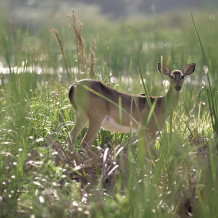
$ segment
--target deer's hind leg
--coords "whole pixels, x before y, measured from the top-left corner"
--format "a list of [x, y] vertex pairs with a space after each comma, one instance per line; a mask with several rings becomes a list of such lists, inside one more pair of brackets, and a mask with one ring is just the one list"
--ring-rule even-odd
[[69, 132], [68, 148], [70, 150], [72, 150], [73, 146], [73, 144], [75, 140], [78, 135], [87, 124], [88, 122], [88, 118], [84, 112], [82, 111], [76, 111], [75, 113], [76, 117], [76, 121], [74, 126], [70, 133]]
[[89, 127], [87, 132], [83, 139], [82, 143], [82, 147], [86, 150], [89, 150], [91, 147], [91, 145], [97, 134], [100, 129], [100, 128], [102, 124], [103, 118], [104, 117], [99, 114], [98, 118], [96, 120], [96, 116], [95, 118], [90, 117], [89, 120]]

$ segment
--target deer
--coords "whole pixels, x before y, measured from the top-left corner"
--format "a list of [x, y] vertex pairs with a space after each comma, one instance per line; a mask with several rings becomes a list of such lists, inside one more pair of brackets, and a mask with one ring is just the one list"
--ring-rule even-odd
[[68, 145], [68, 149], [71, 150], [76, 138], [83, 128], [89, 123], [88, 130], [83, 139], [81, 144], [84, 149], [90, 149], [91, 145], [97, 134], [100, 128], [114, 132], [123, 133], [133, 133], [137, 132], [149, 115], [153, 106], [153, 115], [148, 122], [146, 126], [146, 134], [152, 138], [155, 138], [156, 134], [163, 124], [169, 115], [171, 111], [175, 110], [177, 105], [180, 93], [184, 80], [185, 76], [190, 75], [195, 71], [195, 63], [188, 64], [181, 70], [175, 70], [171, 71], [169, 67], [162, 63], [158, 63], [157, 70], [170, 78], [170, 84], [167, 93], [163, 96], [150, 96], [143, 94], [129, 94], [116, 90], [101, 82], [93, 79], [83, 79], [71, 85], [69, 89], [69, 99], [75, 112], [75, 117], [76, 119], [75, 124], [68, 137], [69, 141]]

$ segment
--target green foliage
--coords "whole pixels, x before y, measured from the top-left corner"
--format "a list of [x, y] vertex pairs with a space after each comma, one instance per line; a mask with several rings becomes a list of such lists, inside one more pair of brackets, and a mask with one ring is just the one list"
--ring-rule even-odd
[[[114, 162], [120, 162], [119, 168], [114, 173], [112, 185], [108, 188], [100, 184], [101, 169], [93, 164], [93, 178], [86, 178], [88, 169], [78, 173], [87, 183], [72, 179], [72, 166], [57, 159], [58, 145], [67, 150], [67, 135], [74, 124], [74, 113], [68, 99], [68, 87], [73, 80], [91, 76], [86, 72], [80, 72], [77, 68], [76, 46], [70, 29], [62, 23], [54, 25], [60, 34], [70, 74], [71, 82], [66, 74], [63, 59], [59, 52], [59, 48], [49, 32], [47, 26], [36, 34], [22, 31], [19, 27], [1, 23], [0, 52], [0, 60], [3, 64], [0, 70], [4, 71], [7, 66], [7, 74], [0, 74], [0, 217], [12, 217], [16, 216], [29, 217], [169, 217], [183, 216], [189, 211], [196, 217], [215, 217], [218, 213], [216, 204], [217, 200], [217, 107], [217, 77], [218, 53], [217, 20], [212, 19], [210, 14], [205, 14], [195, 12], [192, 17], [176, 14], [157, 17], [152, 17], [142, 20], [133, 20], [111, 23], [106, 21], [92, 24], [88, 20], [81, 33], [86, 43], [87, 55], [89, 51], [89, 42], [92, 38], [96, 38], [96, 54], [95, 79], [99, 79], [117, 89], [132, 93], [144, 93], [143, 83], [139, 81], [145, 79], [146, 92], [151, 95], [162, 95], [167, 87], [163, 86], [163, 79], [156, 69], [157, 62], [163, 57], [163, 62], [174, 68], [181, 68], [192, 61], [197, 63], [197, 70], [184, 85], [178, 107], [171, 114], [160, 134], [154, 142], [147, 140], [144, 129], [139, 132], [135, 141], [135, 135], [112, 133], [101, 129], [94, 143], [93, 149], [97, 154], [100, 148], [108, 147], [114, 152], [117, 146], [126, 145], [118, 159], [114, 158]], [[80, 143], [85, 132], [84, 129], [75, 143], [76, 150], [80, 153]], [[140, 63], [141, 76], [138, 71], [138, 63]], [[174, 24], [175, 17], [180, 25]], [[112, 76], [117, 82], [112, 82]]]

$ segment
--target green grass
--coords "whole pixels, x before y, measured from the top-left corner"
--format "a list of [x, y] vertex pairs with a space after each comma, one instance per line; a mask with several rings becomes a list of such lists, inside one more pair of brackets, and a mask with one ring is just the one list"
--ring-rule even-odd
[[[144, 87], [140, 82], [141, 76], [145, 79], [145, 86], [149, 95], [163, 95], [165, 88], [162, 83], [165, 78], [157, 72], [157, 64], [161, 59], [171, 67], [179, 69], [191, 62], [197, 62], [197, 68], [189, 83], [184, 84], [178, 106], [168, 119], [158, 139], [153, 143], [147, 141], [143, 129], [136, 135], [111, 133], [101, 129], [94, 142], [93, 150], [98, 156], [103, 155], [107, 146], [109, 150], [107, 157], [108, 169], [100, 160], [74, 173], [72, 161], [61, 160], [60, 156], [67, 148], [67, 136], [74, 124], [74, 112], [67, 97], [69, 84], [79, 79], [90, 77], [88, 70], [82, 74], [57, 74], [59, 66], [65, 70], [65, 65], [58, 45], [49, 31], [50, 25], [58, 30], [66, 57], [68, 69], [77, 67], [76, 45], [71, 31], [67, 25], [70, 21], [51, 22], [38, 31], [23, 32], [19, 27], [14, 27], [7, 23], [1, 23], [0, 52], [0, 61], [11, 69], [8, 75], [0, 75], [0, 217], [124, 217], [176, 217], [191, 208], [194, 217], [216, 217], [218, 213], [217, 205], [217, 143], [217, 89], [218, 41], [217, 20], [212, 19], [210, 13], [195, 12], [192, 17], [188, 14], [184, 15], [180, 13], [153, 17], [141, 20], [131, 20], [114, 23], [107, 21], [96, 22], [95, 25], [85, 20], [82, 35], [86, 42], [86, 52], [89, 53], [89, 43], [91, 39], [96, 38], [96, 53], [95, 77], [115, 88], [129, 93], [144, 93]], [[80, 149], [80, 143], [85, 133], [83, 129], [75, 144], [75, 148], [78, 153], [73, 160], [78, 164], [86, 160]], [[29, 68], [36, 65], [42, 69], [43, 74], [30, 73]], [[102, 169], [111, 170], [112, 174], [103, 180]], [[17, 74], [14, 66], [22, 67], [22, 74]], [[126, 147], [115, 158], [118, 147]], [[114, 84], [110, 82], [111, 75], [118, 79]], [[129, 84], [125, 82], [124, 76], [133, 80]], [[54, 74], [47, 74], [48, 70], [53, 68]], [[138, 68], [140, 62], [141, 75]], [[207, 67], [208, 73], [204, 72]]]

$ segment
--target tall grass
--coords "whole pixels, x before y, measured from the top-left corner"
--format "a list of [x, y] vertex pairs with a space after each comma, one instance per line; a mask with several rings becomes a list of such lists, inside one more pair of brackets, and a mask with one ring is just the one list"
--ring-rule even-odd
[[[10, 67], [9, 74], [0, 76], [0, 217], [132, 217], [182, 217], [186, 216], [203, 217], [215, 217], [218, 213], [216, 204], [217, 200], [217, 87], [217, 30], [213, 27], [217, 26], [217, 21], [211, 21], [209, 15], [200, 16], [196, 13], [189, 20], [178, 13], [177, 18], [180, 22], [180, 29], [175, 25], [171, 16], [150, 18], [146, 20], [99, 24], [90, 27], [85, 24], [81, 33], [79, 18], [73, 18], [72, 28], [56, 26], [55, 38], [59, 38], [59, 46], [52, 38], [47, 28], [40, 33], [41, 43], [36, 47], [29, 41], [37, 38], [32, 32], [22, 32], [20, 28], [14, 29], [14, 38], [12, 38], [10, 25], [2, 26], [0, 43], [2, 48], [0, 52], [3, 65]], [[73, 154], [67, 152], [67, 136], [74, 123], [74, 113], [67, 97], [68, 84], [76, 78], [93, 78], [101, 80], [117, 89], [133, 93], [145, 92], [143, 85], [144, 77], [146, 90], [149, 95], [162, 95], [167, 88], [163, 84], [163, 79], [156, 69], [156, 65], [163, 56], [163, 62], [168, 64], [173, 68], [180, 68], [190, 62], [197, 62], [196, 73], [184, 85], [178, 107], [171, 113], [159, 137], [153, 142], [146, 140], [144, 128], [136, 135], [111, 133], [100, 129], [92, 148], [93, 158], [87, 158], [80, 147], [81, 140], [86, 130], [82, 131], [75, 144]], [[44, 73], [40, 75], [28, 72], [30, 66], [40, 67]], [[96, 37], [96, 42], [89, 48], [84, 44]], [[51, 67], [55, 73], [60, 67], [62, 73], [47, 74]], [[22, 67], [22, 74], [17, 74], [15, 65]], [[142, 44], [142, 49], [137, 59], [138, 46]], [[139, 60], [141, 75], [137, 72]], [[17, 41], [21, 42], [16, 50]], [[208, 68], [208, 74], [202, 70]]]
[[[204, 63], [210, 65], [205, 68], [208, 68], [209, 66], [209, 73], [207, 72], [208, 87], [207, 90], [207, 99], [208, 101], [210, 114], [213, 128], [216, 135], [218, 134], [218, 119], [217, 100], [217, 89], [216, 85], [212, 85], [211, 80], [211, 73], [217, 70], [212, 68], [210, 60], [208, 60], [207, 55], [206, 57], [205, 52], [202, 43], [197, 27], [195, 23], [194, 17], [192, 15], [192, 19], [196, 34], [201, 48], [203, 59]], [[216, 79], [216, 76], [213, 78]]]

